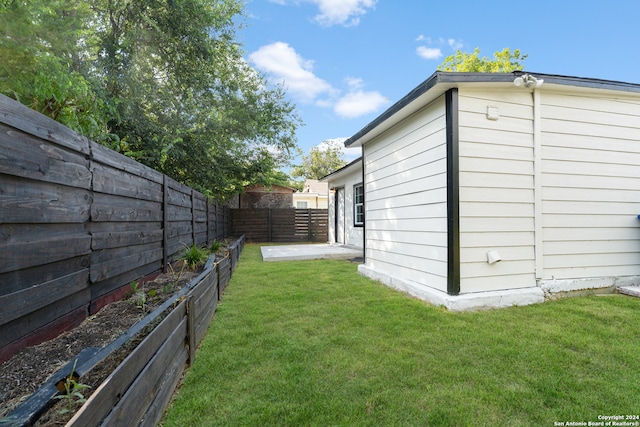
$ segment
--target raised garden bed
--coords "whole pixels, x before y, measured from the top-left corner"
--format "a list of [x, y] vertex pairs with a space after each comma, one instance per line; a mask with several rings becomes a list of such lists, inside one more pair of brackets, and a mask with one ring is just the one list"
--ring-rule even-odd
[[[227, 255], [223, 258], [212, 256], [202, 270], [182, 274], [181, 282], [175, 283], [176, 273], [162, 275], [142, 288], [146, 297], [142, 303], [135, 291], [128, 300], [110, 304], [73, 331], [64, 334], [52, 341], [19, 353], [0, 367], [0, 400], [2, 404], [0, 415], [0, 426], [45, 425], [61, 425], [78, 426], [123, 424], [132, 425], [154, 425], [160, 418], [176, 386], [185, 366], [195, 356], [195, 350], [205, 333], [223, 290], [227, 285], [244, 244], [244, 236], [228, 246]], [[55, 399], [64, 389], [65, 379], [73, 370], [75, 364], [75, 382], [91, 387], [80, 390], [87, 403], [81, 406], [79, 397], [72, 399]], [[170, 283], [176, 284], [170, 297], [167, 291]], [[76, 412], [70, 421], [72, 412], [66, 412], [69, 403]], [[32, 393], [34, 380], [41, 385]], [[47, 368], [52, 363], [56, 368]], [[41, 375], [31, 376], [37, 371]], [[70, 352], [72, 357], [65, 357]]]

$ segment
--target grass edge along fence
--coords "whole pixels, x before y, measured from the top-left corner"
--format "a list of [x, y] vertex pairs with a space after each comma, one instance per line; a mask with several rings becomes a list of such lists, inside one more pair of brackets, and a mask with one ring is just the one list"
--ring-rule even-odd
[[154, 425], [159, 421], [175, 390], [185, 367], [193, 362], [196, 349], [204, 337], [208, 326], [216, 310], [218, 302], [229, 282], [244, 247], [245, 240], [243, 236], [229, 245], [229, 255], [215, 263], [215, 254], [210, 257], [203, 272], [180, 291], [110, 344], [98, 350], [90, 349], [82, 352], [55, 374], [40, 388], [4, 419], [0, 421], [0, 426], [27, 426], [33, 424], [54, 402], [54, 398], [58, 393], [55, 385], [69, 374], [70, 366], [74, 366], [79, 382], [94, 367], [146, 326], [151, 324], [173, 306], [170, 312], [101, 384], [66, 425], [86, 427], [104, 425]]
[[621, 295], [587, 296], [560, 299], [539, 304], [472, 312], [453, 312], [434, 306], [358, 274], [357, 264], [344, 260], [325, 260], [262, 262], [260, 245], [246, 244], [241, 265], [234, 274], [233, 289], [218, 312], [162, 423], [164, 427], [203, 426], [360, 426], [550, 426], [573, 421], [576, 425], [599, 422], [598, 416], [638, 414], [640, 390], [640, 329], [640, 299]]
[[230, 235], [230, 216], [228, 208], [207, 200], [203, 194], [125, 156], [87, 139], [53, 120], [5, 96], [0, 95], [0, 225], [0, 305], [4, 307], [0, 314], [0, 364], [21, 349], [48, 340], [76, 326], [103, 306], [122, 297], [130, 282], [161, 271], [188, 246], [209, 244]]

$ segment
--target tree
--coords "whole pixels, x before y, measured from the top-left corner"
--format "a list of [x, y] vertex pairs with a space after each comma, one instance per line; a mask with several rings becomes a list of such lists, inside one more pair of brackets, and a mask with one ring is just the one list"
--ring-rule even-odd
[[134, 0], [1, 0], [0, 14], [0, 91], [53, 118], [81, 133], [209, 195], [222, 199], [249, 184], [262, 182], [275, 170], [287, 164], [296, 148], [295, 130], [301, 124], [294, 105], [287, 101], [282, 86], [269, 86], [264, 78], [248, 65], [235, 35], [243, 14], [243, 0]]
[[100, 5], [98, 29], [104, 55], [98, 57], [96, 69], [104, 70], [105, 89], [117, 113], [110, 124], [120, 137], [122, 152], [201, 191], [222, 198], [240, 190], [243, 186], [261, 181], [271, 169], [285, 164], [296, 145], [295, 131], [300, 122], [282, 87], [270, 87], [242, 58], [243, 53], [235, 39], [235, 18], [243, 12], [240, 0], [190, 0], [159, 2], [152, 0], [139, 0], [133, 3], [108, 0], [93, 0]]
[[343, 144], [336, 140], [327, 140], [322, 142], [319, 146], [315, 146], [310, 149], [309, 155], [302, 157], [302, 164], [295, 166], [292, 170], [291, 174], [293, 178], [315, 179], [319, 179], [346, 165], [347, 162], [343, 159]]
[[525, 69], [522, 63], [529, 55], [523, 54], [517, 49], [511, 52], [510, 48], [505, 48], [501, 51], [494, 53], [493, 60], [485, 57], [479, 58], [480, 52], [479, 48], [475, 48], [473, 53], [467, 53], [457, 50], [455, 54], [447, 57], [443, 63], [437, 69], [441, 71], [458, 72], [476, 72], [499, 73], [509, 73], [518, 70]]
[[0, 92], [19, 101], [33, 109], [54, 119], [96, 141], [103, 142], [110, 136], [106, 129], [108, 112], [101, 98], [96, 95], [91, 78], [84, 73], [82, 59], [86, 53], [86, 46], [91, 40], [86, 23], [90, 21], [91, 11], [86, 2], [77, 0], [5, 0], [0, 9], [0, 57], [4, 59], [0, 65]]

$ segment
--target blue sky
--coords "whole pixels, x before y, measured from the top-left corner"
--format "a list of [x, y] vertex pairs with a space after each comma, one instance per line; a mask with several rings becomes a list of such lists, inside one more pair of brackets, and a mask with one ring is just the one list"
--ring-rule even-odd
[[[237, 35], [246, 52], [245, 58], [254, 67], [274, 82], [284, 82], [289, 99], [297, 105], [297, 112], [305, 123], [298, 131], [298, 144], [305, 154], [314, 146], [325, 140], [350, 137], [433, 73], [442, 62], [457, 49], [467, 52], [479, 47], [483, 56], [492, 57], [493, 53], [507, 47], [529, 54], [524, 66], [527, 71], [640, 83], [640, 0], [584, 1], [565, 0], [545, 1], [504, 1], [358, 0], [247, 0], [245, 26]], [[359, 153], [345, 153], [348, 161]]]

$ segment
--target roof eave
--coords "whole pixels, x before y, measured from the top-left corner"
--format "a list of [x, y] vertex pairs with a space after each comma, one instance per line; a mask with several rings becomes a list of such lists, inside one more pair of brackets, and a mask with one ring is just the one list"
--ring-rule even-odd
[[362, 157], [359, 157], [350, 163], [335, 171], [319, 179], [320, 182], [329, 182], [336, 179], [340, 178], [345, 175], [349, 174], [353, 168], [357, 167], [361, 168]]
[[512, 84], [515, 76], [527, 73], [544, 80], [546, 87], [553, 85], [570, 86], [577, 88], [585, 88], [640, 93], [640, 84], [622, 82], [597, 79], [546, 74], [523, 71], [517, 71], [510, 73], [465, 73], [437, 71], [371, 122], [343, 143], [347, 147], [359, 147], [392, 126], [445, 93], [449, 89], [471, 84]]

